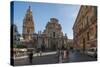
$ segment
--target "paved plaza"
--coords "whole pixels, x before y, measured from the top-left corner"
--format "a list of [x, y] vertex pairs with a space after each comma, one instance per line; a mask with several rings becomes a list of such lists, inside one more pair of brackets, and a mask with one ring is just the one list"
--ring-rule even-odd
[[[18, 58], [14, 60], [14, 64], [15, 66], [24, 65], [31, 65], [44, 64], [54, 64], [59, 63], [59, 62], [58, 59], [56, 52], [50, 52], [46, 53], [42, 53], [44, 54], [41, 56], [36, 56], [35, 54], [32, 60], [32, 64], [30, 63], [28, 57], [26, 56], [24, 56], [18, 59]], [[68, 58], [62, 60], [64, 61], [60, 62], [60, 63], [65, 63], [74, 62], [78, 62], [91, 61], [96, 61], [97, 59], [98, 58], [94, 58], [87, 55], [82, 54], [76, 51], [72, 52], [73, 51], [70, 51], [69, 56]]]

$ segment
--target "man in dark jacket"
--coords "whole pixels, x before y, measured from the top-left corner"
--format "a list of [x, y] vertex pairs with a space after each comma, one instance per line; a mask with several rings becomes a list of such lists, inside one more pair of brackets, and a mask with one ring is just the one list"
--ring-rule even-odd
[[33, 54], [32, 50], [29, 54], [29, 61], [32, 65]]

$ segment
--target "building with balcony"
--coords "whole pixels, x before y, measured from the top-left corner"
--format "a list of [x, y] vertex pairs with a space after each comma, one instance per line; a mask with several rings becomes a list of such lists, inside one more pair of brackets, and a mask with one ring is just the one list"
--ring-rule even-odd
[[81, 6], [78, 14], [75, 22], [73, 28], [73, 34], [74, 38], [73, 41], [74, 39], [73, 43], [75, 48], [83, 51], [83, 52], [87, 49], [93, 47], [97, 47], [97, 7], [95, 6], [83, 5], [85, 6]]

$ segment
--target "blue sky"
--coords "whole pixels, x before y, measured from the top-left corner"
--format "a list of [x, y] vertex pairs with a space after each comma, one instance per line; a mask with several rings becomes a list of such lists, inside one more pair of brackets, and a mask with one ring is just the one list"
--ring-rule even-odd
[[18, 29], [19, 33], [22, 33], [23, 20], [26, 13], [27, 8], [28, 10], [29, 5], [31, 6], [33, 17], [34, 22], [35, 26], [35, 32], [37, 32], [41, 30], [42, 31], [44, 30], [47, 23], [50, 19], [50, 18], [54, 17], [58, 19], [60, 24], [61, 24], [62, 28], [62, 32], [67, 33], [68, 38], [71, 38], [72, 40], [73, 36], [73, 32], [72, 28], [76, 18], [79, 11], [80, 5], [63, 4], [58, 4], [44, 3], [29, 2], [21, 2], [15, 1], [14, 4], [14, 24], [16, 24]]

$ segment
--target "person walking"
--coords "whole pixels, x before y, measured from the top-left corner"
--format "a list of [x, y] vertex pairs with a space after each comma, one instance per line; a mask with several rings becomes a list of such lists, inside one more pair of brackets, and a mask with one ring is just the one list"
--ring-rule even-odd
[[29, 51], [29, 61], [32, 65], [33, 54], [32, 50], [30, 53]]
[[61, 49], [57, 48], [57, 53], [58, 63], [60, 61], [59, 56], [60, 58], [60, 50]]
[[67, 59], [69, 56], [69, 51], [67, 47], [66, 52]]
[[39, 48], [36, 49], [37, 56], [39, 56]]
[[59, 63], [62, 63], [63, 61], [63, 50], [60, 50], [59, 61]]
[[62, 59], [64, 59], [64, 49], [65, 49], [63, 44], [61, 50]]
[[63, 58], [66, 59], [67, 56], [66, 49], [65, 47], [64, 52]]
[[40, 51], [40, 56], [42, 56], [43, 49], [43, 45], [42, 44], [40, 49], [39, 53]]
[[40, 56], [42, 56], [42, 51], [40, 49]]

